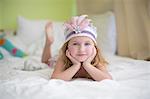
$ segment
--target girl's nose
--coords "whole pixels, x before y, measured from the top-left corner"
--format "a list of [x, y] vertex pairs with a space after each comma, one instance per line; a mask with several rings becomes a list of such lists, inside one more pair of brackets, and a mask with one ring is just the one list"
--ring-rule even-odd
[[85, 46], [84, 45], [80, 45], [79, 49], [81, 53], [82, 52], [85, 51]]

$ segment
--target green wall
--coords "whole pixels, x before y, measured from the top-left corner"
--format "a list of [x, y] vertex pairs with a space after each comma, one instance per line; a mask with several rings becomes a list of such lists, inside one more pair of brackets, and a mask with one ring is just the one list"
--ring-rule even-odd
[[0, 30], [2, 26], [2, 0], [0, 0]]
[[1, 17], [0, 20], [1, 23], [0, 28], [9, 29], [15, 29], [17, 25], [16, 24], [16, 19], [18, 15], [23, 16], [29, 19], [48, 19], [58, 21], [62, 21], [67, 19], [73, 15], [76, 15], [76, 7], [75, 0], [0, 0]]

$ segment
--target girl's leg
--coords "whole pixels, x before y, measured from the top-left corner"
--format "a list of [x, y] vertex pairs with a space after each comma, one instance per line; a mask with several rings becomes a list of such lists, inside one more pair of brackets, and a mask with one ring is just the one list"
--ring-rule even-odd
[[52, 31], [53, 25], [52, 27], [52, 22], [48, 22], [46, 25], [45, 29], [46, 35], [46, 40], [45, 44], [42, 55], [42, 63], [50, 64], [49, 63], [49, 61], [48, 61], [51, 57], [51, 46], [54, 40], [53, 36], [52, 35]]

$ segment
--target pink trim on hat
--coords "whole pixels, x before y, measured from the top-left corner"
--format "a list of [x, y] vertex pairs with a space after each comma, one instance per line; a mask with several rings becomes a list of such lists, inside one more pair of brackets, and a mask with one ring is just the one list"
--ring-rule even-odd
[[85, 36], [90, 38], [96, 43], [97, 34], [96, 27], [94, 27], [90, 20], [90, 19], [87, 18], [87, 15], [83, 15], [79, 16], [76, 16], [74, 17], [69, 21], [64, 24], [65, 28], [65, 42], [69, 41], [71, 38], [78, 36]]

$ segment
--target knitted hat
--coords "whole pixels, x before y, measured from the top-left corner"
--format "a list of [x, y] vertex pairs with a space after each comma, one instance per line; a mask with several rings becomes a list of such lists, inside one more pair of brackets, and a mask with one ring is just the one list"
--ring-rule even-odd
[[93, 26], [90, 19], [87, 18], [87, 15], [80, 15], [82, 16], [78, 16], [72, 17], [73, 18], [69, 21], [64, 23], [65, 29], [65, 42], [69, 41], [71, 38], [79, 36], [85, 36], [90, 38], [96, 43], [97, 34], [96, 29], [97, 28]]

